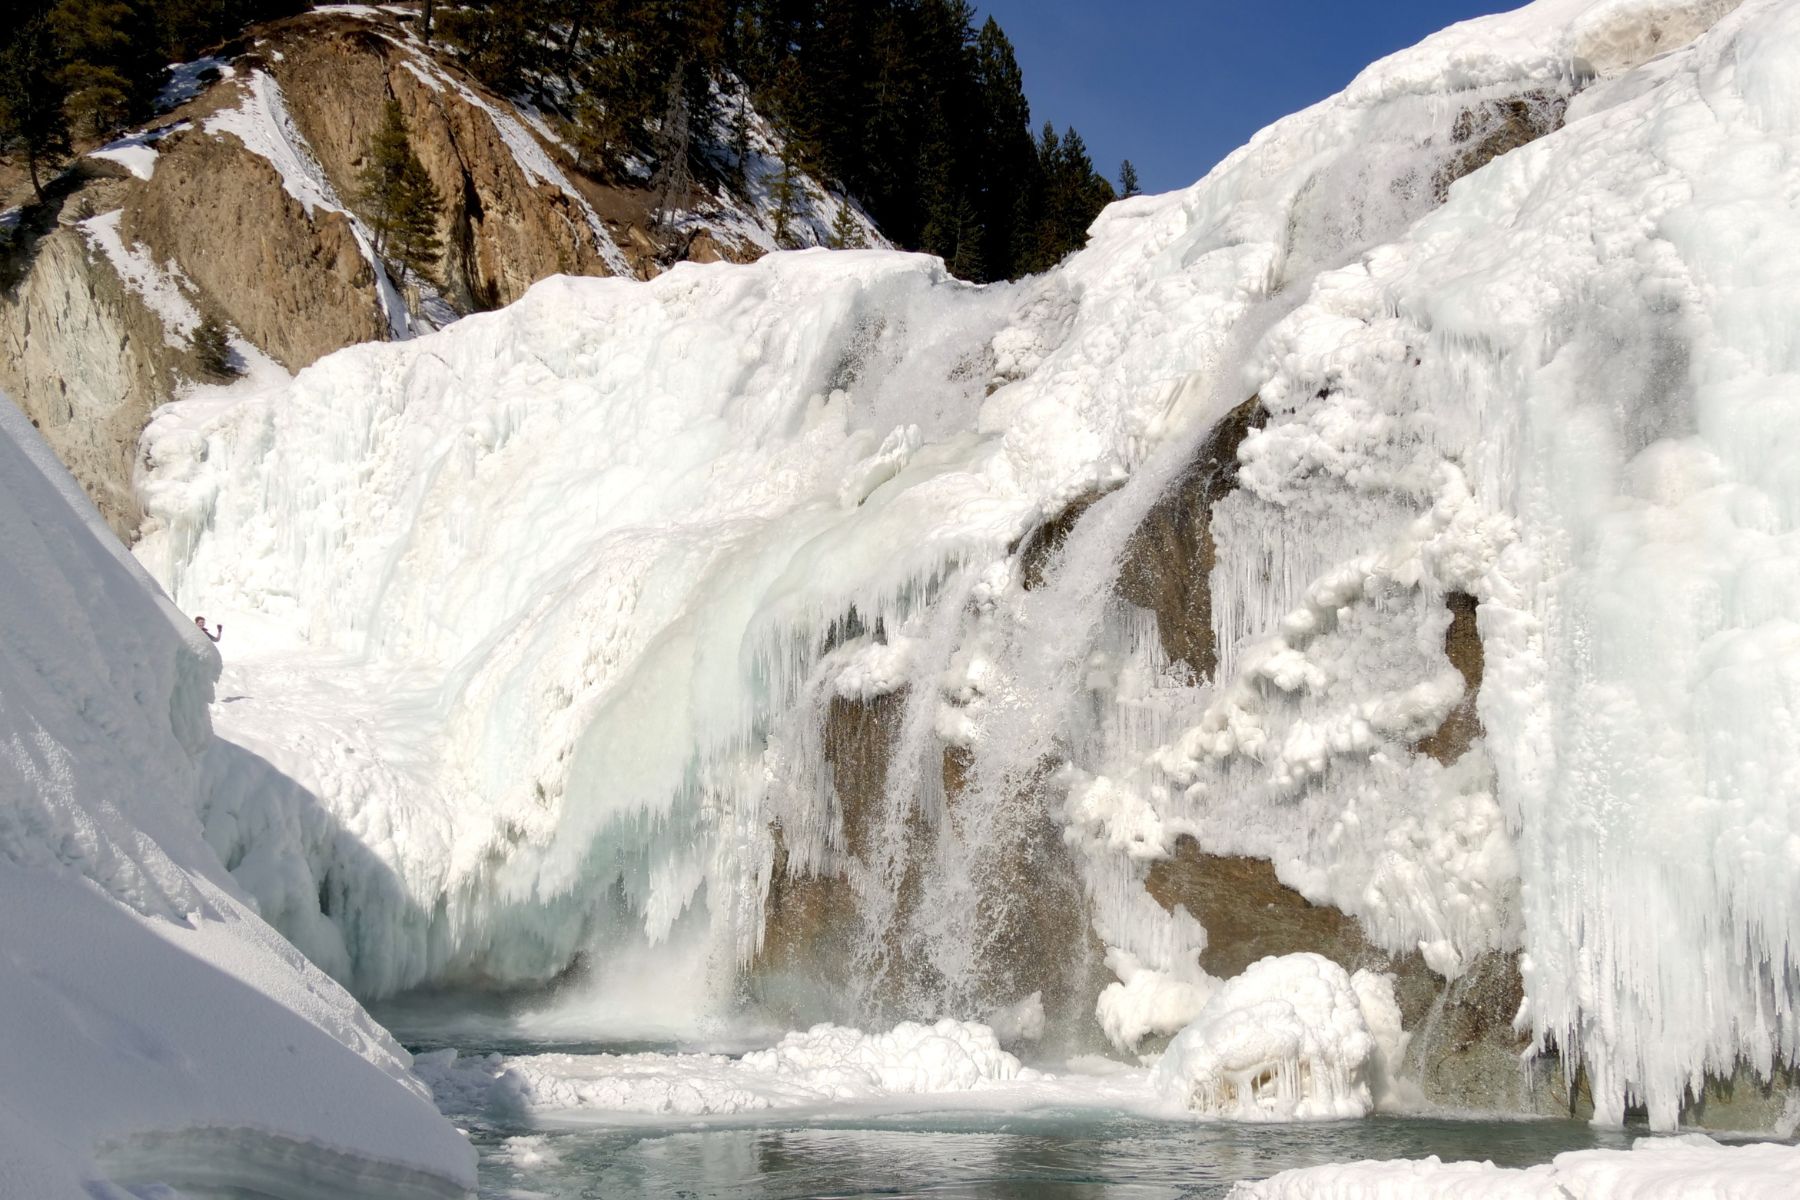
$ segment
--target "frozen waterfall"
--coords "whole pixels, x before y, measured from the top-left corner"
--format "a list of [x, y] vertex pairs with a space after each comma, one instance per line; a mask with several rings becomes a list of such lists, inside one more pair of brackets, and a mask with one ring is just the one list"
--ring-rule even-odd
[[778, 254], [749, 267], [682, 267], [649, 284], [554, 278], [513, 306], [406, 344], [355, 347], [276, 385], [243, 384], [170, 406], [146, 434], [144, 560], [183, 606], [227, 625], [206, 834], [265, 916], [329, 971], [371, 997], [429, 983], [540, 984], [582, 968], [558, 993], [561, 1013], [618, 1031], [684, 1029], [768, 1005], [786, 1022], [975, 1019], [1038, 995], [1057, 1038], [1126, 1049], [1189, 1026], [1225, 983], [1200, 965], [1219, 934], [1151, 881], [1178, 852], [1266, 860], [1285, 887], [1353, 918], [1370, 946], [1450, 980], [1518, 952], [1528, 1036], [1584, 1068], [1601, 1119], [1641, 1104], [1665, 1127], [1707, 1074], [1768, 1073], [1800, 1055], [1800, 475], [1800, 214], [1800, 12], [1775, 0], [1546, 0], [1459, 26], [1370, 68], [1339, 95], [1268, 128], [1188, 191], [1115, 204], [1062, 268], [1016, 285], [970, 288], [927, 258], [872, 252]]

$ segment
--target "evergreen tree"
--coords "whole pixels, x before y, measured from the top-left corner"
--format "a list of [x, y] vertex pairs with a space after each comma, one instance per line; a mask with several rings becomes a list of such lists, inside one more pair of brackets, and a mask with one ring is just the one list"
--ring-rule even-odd
[[10, 41], [0, 52], [0, 154], [24, 159], [38, 201], [44, 198], [42, 173], [71, 151], [64, 105], [67, 91], [63, 82], [63, 64], [46, 14], [40, 10], [26, 15]]
[[64, 82], [68, 90], [66, 112], [80, 135], [103, 139], [149, 109], [164, 70], [154, 34], [155, 15], [148, 0], [56, 0], [49, 17], [64, 65]]
[[684, 63], [669, 79], [667, 105], [656, 139], [657, 169], [652, 179], [651, 190], [656, 199], [652, 220], [653, 227], [660, 226], [671, 211], [681, 208], [686, 201], [691, 178], [689, 161], [691, 142], [689, 98], [685, 82], [688, 67]]
[[790, 144], [784, 144], [780, 170], [774, 173], [770, 182], [772, 199], [775, 207], [772, 214], [773, 232], [777, 246], [784, 249], [796, 247], [791, 224], [798, 212], [799, 186], [795, 152]]
[[1128, 158], [1122, 162], [1119, 174], [1119, 190], [1121, 197], [1128, 198], [1140, 194], [1139, 178], [1136, 169]]
[[849, 203], [845, 202], [839, 205], [830, 240], [830, 246], [834, 249], [856, 249], [865, 248], [867, 244], [866, 239]]
[[402, 282], [409, 270], [421, 278], [431, 279], [443, 249], [437, 230], [442, 210], [442, 198], [412, 150], [403, 113], [397, 101], [388, 100], [382, 126], [371, 141], [364, 155], [366, 161], [359, 174], [358, 207], [373, 236], [375, 253], [390, 264]]
[[195, 358], [196, 366], [202, 378], [217, 382], [225, 382], [242, 374], [234, 361], [225, 329], [215, 317], [209, 314], [201, 321], [190, 337], [190, 348]]

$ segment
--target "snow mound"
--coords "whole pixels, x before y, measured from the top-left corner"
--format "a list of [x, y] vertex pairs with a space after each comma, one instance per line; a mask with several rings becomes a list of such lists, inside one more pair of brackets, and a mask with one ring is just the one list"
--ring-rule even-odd
[[203, 763], [212, 742], [206, 710], [219, 664], [212, 646], [129, 557], [11, 401], [0, 395], [0, 851], [0, 1062], [0, 1177], [8, 1194], [51, 1200], [113, 1194], [106, 1184], [249, 1187], [278, 1164], [289, 1196], [459, 1196], [473, 1181], [473, 1154], [407, 1072], [407, 1056], [346, 993], [258, 919], [205, 843], [198, 822]]
[[1523, 1169], [1502, 1169], [1490, 1163], [1443, 1162], [1434, 1156], [1420, 1161], [1366, 1162], [1291, 1170], [1259, 1182], [1238, 1184], [1230, 1194], [1233, 1200], [1784, 1200], [1795, 1195], [1800, 1175], [1800, 1147], [1768, 1143], [1726, 1147], [1701, 1135], [1639, 1140], [1630, 1151], [1590, 1150], [1561, 1153], [1549, 1164]]
[[1355, 980], [1338, 965], [1314, 953], [1264, 958], [1221, 986], [1190, 1025], [1173, 1039], [1152, 1073], [1155, 1085], [1168, 1098], [1198, 1113], [1248, 1121], [1303, 1120], [1360, 1117], [1372, 1110], [1383, 1063], [1397, 1062], [1399, 1019], [1390, 978], [1358, 972]]

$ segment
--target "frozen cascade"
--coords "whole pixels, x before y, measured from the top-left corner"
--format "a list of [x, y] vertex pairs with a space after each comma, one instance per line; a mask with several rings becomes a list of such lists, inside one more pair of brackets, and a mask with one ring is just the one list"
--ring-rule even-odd
[[[326, 968], [372, 996], [431, 982], [540, 983], [585, 963], [558, 1003], [603, 1025], [674, 1029], [732, 1014], [766, 947], [777, 871], [821, 883], [814, 910], [850, 909], [846, 997], [814, 995], [809, 1019], [976, 1018], [1035, 996], [1065, 1037], [1131, 1047], [1194, 1022], [1223, 984], [1198, 967], [1209, 931], [1147, 890], [1148, 871], [1188, 836], [1206, 853], [1267, 860], [1287, 887], [1355, 918], [1373, 944], [1449, 978], [1521, 949], [1529, 1033], [1586, 1068], [1601, 1118], [1641, 1103], [1665, 1126], [1704, 1076], [1795, 1061], [1800, 772], [1791, 714], [1800, 676], [1795, 418], [1800, 114], [1782, 83], [1800, 63], [1800, 14], [1773, 0], [1547, 0], [1454, 28], [1371, 67], [1342, 94], [1268, 128], [1188, 192], [1118, 203], [1097, 221], [1089, 247], [1047, 276], [1000, 288], [957, 285], [930, 259], [880, 253], [775, 255], [749, 268], [682, 268], [654, 282], [548, 280], [516, 305], [409, 344], [344, 351], [270, 391], [246, 385], [169, 408], [146, 436], [145, 506], [157, 523], [139, 552], [185, 607], [230, 627], [207, 835], [267, 916]], [[1209, 628], [1172, 630], [1118, 586], [1149, 513], [1192, 497], [1194, 456], [1253, 408], [1226, 451], [1236, 479], [1189, 510], [1209, 540]], [[1444, 650], [1454, 596], [1478, 607], [1480, 730], [1439, 760], [1421, 749], [1465, 699], [1466, 679]], [[827, 725], [856, 705], [884, 721], [878, 798], [833, 771]], [[1209, 674], [1167, 654], [1168, 637], [1206, 635], [1217, 654]], [[633, 982], [678, 979], [683, 1012]]]

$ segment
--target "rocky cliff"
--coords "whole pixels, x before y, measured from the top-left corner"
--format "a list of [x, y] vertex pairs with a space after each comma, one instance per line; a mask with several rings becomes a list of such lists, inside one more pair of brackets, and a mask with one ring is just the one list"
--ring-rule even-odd
[[[357, 342], [415, 335], [462, 315], [514, 302], [533, 282], [555, 273], [649, 277], [684, 259], [748, 261], [774, 247], [773, 223], [754, 163], [743, 195], [718, 179], [701, 179], [660, 218], [646, 186], [598, 182], [578, 170], [553, 117], [485, 90], [443, 51], [414, 37], [405, 13], [345, 5], [259, 26], [204, 60], [172, 68], [162, 111], [148, 127], [77, 159], [35, 205], [22, 178], [0, 179], [5, 261], [0, 277], [0, 382], [67, 462], [122, 538], [135, 537], [141, 517], [130, 491], [137, 438], [150, 411], [200, 379], [188, 339], [203, 316], [226, 324], [244, 366], [267, 359], [289, 372]], [[415, 151], [444, 201], [439, 231], [445, 249], [434, 281], [391, 280], [352, 204], [365, 152], [390, 98], [401, 105]], [[807, 179], [793, 227], [801, 241], [825, 241], [841, 200]], [[751, 138], [761, 165], [779, 143], [759, 119]]]

